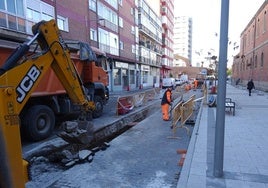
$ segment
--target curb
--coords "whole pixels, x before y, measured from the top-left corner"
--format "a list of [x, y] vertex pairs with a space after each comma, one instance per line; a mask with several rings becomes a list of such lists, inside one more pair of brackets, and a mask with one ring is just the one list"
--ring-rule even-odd
[[187, 150], [187, 154], [182, 168], [178, 183], [177, 184], [177, 188], [185, 188], [187, 187], [190, 171], [193, 157], [195, 148], [196, 142], [198, 135], [199, 128], [200, 124], [201, 117], [203, 110], [204, 100], [206, 100], [207, 99], [203, 99], [200, 105], [200, 109], [198, 114], [196, 120], [193, 132], [192, 131], [192, 136]]

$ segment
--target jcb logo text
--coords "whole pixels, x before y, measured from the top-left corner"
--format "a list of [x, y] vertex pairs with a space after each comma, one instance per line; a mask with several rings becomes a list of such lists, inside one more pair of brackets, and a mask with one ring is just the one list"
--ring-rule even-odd
[[26, 96], [33, 86], [35, 82], [38, 78], [41, 72], [40, 71], [37, 67], [33, 65], [29, 70], [25, 76], [23, 78], [19, 85], [16, 89], [18, 95], [17, 98], [17, 102], [22, 103]]

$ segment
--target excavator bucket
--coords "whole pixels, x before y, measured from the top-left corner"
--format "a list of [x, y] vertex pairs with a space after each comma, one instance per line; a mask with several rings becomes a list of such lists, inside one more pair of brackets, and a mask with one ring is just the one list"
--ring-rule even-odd
[[92, 123], [88, 121], [83, 121], [78, 120], [74, 121], [67, 121], [62, 123], [62, 125], [63, 131], [57, 135], [60, 137], [64, 140], [69, 143], [76, 144], [89, 144], [93, 139], [93, 133], [94, 133], [93, 129], [93, 125]]

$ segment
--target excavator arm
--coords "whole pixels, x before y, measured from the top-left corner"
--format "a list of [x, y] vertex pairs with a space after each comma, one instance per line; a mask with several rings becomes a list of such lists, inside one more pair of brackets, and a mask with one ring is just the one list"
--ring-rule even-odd
[[[11, 55], [0, 69], [0, 120], [1, 154], [4, 155], [0, 164], [0, 181], [5, 186], [18, 188], [23, 187], [28, 180], [28, 165], [27, 161], [22, 160], [22, 150], [19, 125], [20, 125], [19, 115], [34, 90], [48, 69], [52, 68], [64, 87], [72, 101], [76, 104], [81, 105], [82, 111], [89, 114], [94, 108], [94, 102], [87, 99], [82, 83], [74, 65], [70, 57], [70, 53], [61, 36], [58, 28], [54, 20], [42, 21], [32, 27], [34, 37], [29, 42], [25, 43], [21, 46]], [[25, 55], [29, 53], [30, 45], [37, 41], [40, 47], [40, 52], [25, 57]], [[3, 174], [4, 170], [8, 168], [7, 174]]]

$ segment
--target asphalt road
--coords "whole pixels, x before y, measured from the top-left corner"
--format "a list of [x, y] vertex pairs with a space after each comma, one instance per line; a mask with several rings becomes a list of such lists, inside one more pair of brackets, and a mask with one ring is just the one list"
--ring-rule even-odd
[[110, 147], [103, 151], [101, 150], [96, 153], [92, 162], [91, 163], [85, 162], [74, 166], [68, 169], [64, 169], [54, 164], [48, 163], [43, 157], [36, 161], [35, 161], [31, 170], [34, 176], [33, 180], [27, 183], [27, 188], [46, 187], [81, 187], [85, 188], [90, 187], [94, 188], [101, 187], [175, 187], [180, 169], [177, 165], [180, 156], [176, 152], [176, 148], [186, 148], [190, 137], [181, 135], [183, 139], [169, 139], [166, 137], [172, 134], [168, 122], [161, 122], [160, 110], [149, 117], [110, 142]]
[[[176, 134], [181, 139], [173, 139], [167, 138], [174, 134], [170, 128], [171, 122], [166, 122], [162, 121], [160, 107], [159, 105], [159, 109], [144, 120], [140, 122], [127, 131], [111, 141], [110, 146], [105, 150], [100, 150], [96, 152], [91, 163], [84, 161], [69, 168], [63, 167], [57, 163], [50, 163], [47, 158], [43, 157], [33, 158], [31, 164], [30, 173], [33, 179], [26, 184], [26, 188], [47, 187], [69, 187], [73, 188], [78, 187], [85, 188], [112, 187], [151, 187], [155, 188], [172, 187], [176, 187], [181, 168], [178, 164], [180, 157], [176, 152], [177, 149], [187, 149], [190, 140], [190, 136], [186, 134], [186, 131], [182, 129], [177, 129]], [[198, 98], [202, 93], [199, 91], [194, 91]], [[188, 93], [185, 99], [193, 93]], [[192, 125], [187, 126], [192, 130]], [[194, 116], [198, 110], [196, 109]], [[61, 140], [54, 140], [55, 142]]]

